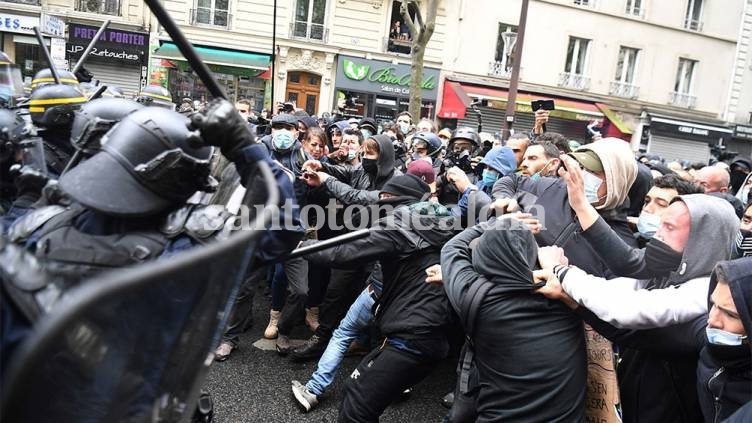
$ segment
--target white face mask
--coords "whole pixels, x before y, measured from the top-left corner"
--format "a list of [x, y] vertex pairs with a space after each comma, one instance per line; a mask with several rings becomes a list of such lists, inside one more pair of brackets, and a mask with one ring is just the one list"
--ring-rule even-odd
[[640, 215], [638, 220], [637, 227], [638, 231], [643, 237], [648, 238], [652, 238], [660, 227], [660, 217], [654, 214], [643, 211]]
[[599, 202], [601, 198], [598, 195], [598, 190], [603, 182], [600, 178], [591, 173], [587, 171], [582, 171], [584, 183], [585, 195], [589, 203], [594, 204]]

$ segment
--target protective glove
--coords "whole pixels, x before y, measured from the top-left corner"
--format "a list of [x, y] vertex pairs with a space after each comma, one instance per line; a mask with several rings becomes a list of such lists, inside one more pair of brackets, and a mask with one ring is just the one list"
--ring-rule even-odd
[[254, 138], [248, 127], [247, 123], [236, 110], [233, 104], [223, 99], [213, 99], [204, 112], [191, 115], [190, 129], [198, 131], [200, 138], [192, 137], [192, 142], [199, 141], [204, 144], [218, 146], [226, 157], [231, 160], [243, 148], [254, 143]]
[[49, 181], [49, 177], [44, 173], [30, 166], [24, 165], [24, 166], [16, 164], [10, 167], [11, 176], [15, 178], [15, 182], [19, 195], [24, 194], [32, 194], [41, 195], [42, 190]]

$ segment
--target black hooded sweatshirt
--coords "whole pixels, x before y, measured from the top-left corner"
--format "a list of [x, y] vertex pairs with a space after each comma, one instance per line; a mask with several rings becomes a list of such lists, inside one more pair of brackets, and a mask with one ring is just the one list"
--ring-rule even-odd
[[[584, 421], [586, 378], [586, 355], [582, 322], [575, 313], [558, 301], [549, 300], [532, 292], [532, 270], [537, 264], [537, 246], [533, 235], [529, 230], [487, 229], [497, 224], [504, 225], [504, 221], [492, 219], [488, 222], [468, 229], [451, 240], [442, 250], [441, 260], [444, 286], [452, 306], [459, 316], [466, 316], [466, 297], [471, 296], [476, 285], [489, 281], [494, 285], [483, 298], [478, 314], [474, 320], [475, 329], [469, 336], [474, 347], [480, 385], [477, 401], [480, 422], [500, 421], [509, 422], [567, 422]], [[473, 240], [478, 240], [471, 252], [469, 246]], [[462, 321], [466, 331], [468, 322]]]
[[385, 135], [376, 135], [372, 137], [379, 145], [379, 153], [377, 174], [373, 175], [366, 172], [360, 164], [353, 166], [333, 165], [322, 162], [322, 170], [333, 177], [326, 180], [324, 184], [331, 194], [338, 200], [346, 205], [356, 204], [361, 205], [375, 204], [379, 198], [379, 191], [390, 178], [402, 174], [394, 166], [394, 149], [391, 138]]

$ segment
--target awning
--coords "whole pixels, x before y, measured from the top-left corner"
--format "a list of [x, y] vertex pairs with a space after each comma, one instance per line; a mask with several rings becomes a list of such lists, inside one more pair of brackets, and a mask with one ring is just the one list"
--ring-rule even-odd
[[651, 115], [651, 122], [665, 123], [680, 126], [684, 126], [693, 128], [719, 132], [729, 134], [733, 134], [733, 130], [729, 128], [725, 127], [718, 126], [711, 124], [702, 123], [679, 120], [667, 117], [662, 117], [654, 115]]
[[[242, 68], [256, 70], [260, 72], [265, 72], [268, 68], [270, 63], [270, 59], [269, 55], [245, 52], [234, 50], [227, 50], [214, 48], [193, 46], [201, 59], [207, 64], [215, 65], [223, 67]], [[152, 54], [152, 58], [182, 61], [186, 60], [180, 52], [176, 45], [172, 43], [165, 42]]]
[[[605, 115], [592, 103], [556, 97], [535, 93], [517, 92], [515, 112], [532, 113], [531, 101], [542, 99], [554, 99], [556, 110], [550, 112], [551, 116], [565, 119], [587, 121], [597, 118], [601, 118]], [[451, 91], [466, 105], [472, 103], [471, 99], [488, 100], [491, 107], [498, 108], [505, 108], [508, 96], [508, 90], [504, 89], [488, 87], [445, 81], [444, 101], [447, 101], [447, 83], [454, 84]], [[458, 107], [455, 101], [453, 108]], [[442, 112], [445, 107], [442, 102]], [[444, 117], [440, 112], [439, 117]]]
[[617, 114], [606, 105], [602, 103], [596, 103], [596, 105], [603, 113], [614, 126], [622, 133], [626, 135], [630, 135], [634, 132], [621, 120]]
[[445, 80], [443, 90], [442, 105], [437, 117], [447, 119], [461, 119], [465, 117], [466, 113], [466, 109], [470, 103], [468, 96], [465, 93], [459, 83]]

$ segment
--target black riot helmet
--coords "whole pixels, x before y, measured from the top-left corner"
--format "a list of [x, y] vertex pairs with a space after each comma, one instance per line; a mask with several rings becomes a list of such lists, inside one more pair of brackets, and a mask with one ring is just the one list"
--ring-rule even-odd
[[132, 100], [116, 98], [98, 98], [84, 104], [74, 112], [74, 117], [71, 129], [71, 143], [89, 157], [101, 149], [100, 138], [125, 116], [144, 107], [143, 105]]
[[451, 150], [451, 146], [455, 140], [465, 140], [470, 142], [474, 145], [474, 149], [478, 149], [481, 145], [481, 141], [480, 137], [477, 132], [473, 129], [468, 127], [460, 127], [453, 132], [451, 137], [448, 142]]
[[159, 85], [150, 85], [143, 88], [138, 94], [134, 100], [147, 106], [155, 106], [165, 108], [169, 110], [175, 110], [175, 105], [172, 100], [170, 92], [165, 88]]
[[427, 151], [427, 156], [434, 157], [441, 151], [442, 145], [441, 141], [437, 135], [431, 132], [419, 132], [414, 134], [412, 139], [412, 143], [414, 147], [419, 143], [424, 143]]
[[12, 110], [0, 108], [0, 162], [4, 162], [10, 158], [13, 152], [21, 141], [29, 132], [28, 126], [22, 116]]
[[58, 84], [52, 84], [39, 87], [33, 91], [28, 104], [32, 122], [36, 125], [46, 129], [61, 128], [69, 127], [72, 122], [74, 111], [84, 104], [87, 100], [77, 88], [70, 85]]
[[[49, 68], [44, 68], [37, 72], [32, 79], [31, 84], [31, 89], [33, 90], [48, 85], [57, 84]], [[75, 75], [71, 72], [63, 69], [55, 69], [60, 79], [60, 84], [67, 85], [78, 86], [79, 82]]]
[[176, 112], [156, 107], [145, 107], [126, 116], [101, 138], [101, 151], [60, 177], [59, 186], [72, 198], [87, 207], [105, 214], [121, 217], [143, 217], [165, 212], [182, 203], [197, 191], [210, 191], [217, 185], [210, 175], [210, 162], [212, 147], [193, 148], [188, 140], [192, 135], [188, 128], [189, 119]]

